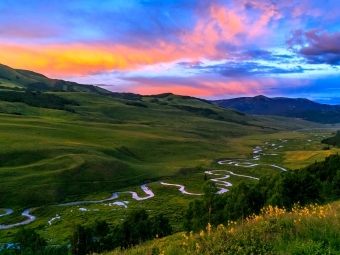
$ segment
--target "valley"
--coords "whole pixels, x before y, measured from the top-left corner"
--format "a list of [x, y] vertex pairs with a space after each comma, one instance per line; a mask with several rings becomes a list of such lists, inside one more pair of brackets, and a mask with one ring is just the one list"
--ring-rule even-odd
[[[128, 185], [117, 190], [111, 190], [107, 192], [96, 192], [85, 194], [76, 202], [68, 202], [57, 205], [39, 205], [29, 213], [34, 217], [29, 226], [38, 229], [39, 233], [53, 244], [66, 243], [72, 231], [73, 224], [90, 224], [96, 219], [104, 219], [112, 223], [117, 223], [124, 219], [127, 210], [134, 210], [138, 208], [146, 208], [151, 214], [161, 212], [171, 219], [171, 223], [176, 231], [181, 231], [182, 214], [190, 200], [203, 192], [204, 177], [217, 183], [220, 193], [224, 193], [231, 187], [241, 181], [252, 182], [256, 181], [263, 176], [288, 169], [296, 169], [307, 165], [317, 160], [322, 160], [327, 156], [338, 152], [338, 148], [332, 148], [328, 151], [321, 150], [323, 146], [320, 142], [323, 138], [336, 131], [336, 127], [326, 128], [274, 133], [269, 135], [252, 135], [245, 137], [232, 138], [232, 144], [239, 144], [232, 150], [225, 148], [225, 157], [215, 157], [209, 160], [196, 159], [195, 164], [186, 168], [181, 168], [172, 174], [163, 173], [153, 180], [141, 177], [138, 182], [145, 181], [141, 188], [135, 185]], [[1, 226], [0, 237], [4, 242], [10, 239], [17, 228], [9, 229], [5, 226], [27, 220], [27, 216], [21, 216], [20, 207], [16, 206], [12, 213], [4, 217], [0, 217]], [[65, 230], [63, 235], [58, 234], [61, 229]], [[111, 191], [112, 197], [107, 198]], [[68, 200], [72, 199], [71, 195]]]
[[[112, 226], [122, 223], [129, 213], [142, 208], [152, 216], [160, 213], [168, 218], [174, 232], [182, 231], [184, 214], [190, 202], [204, 193], [203, 186], [207, 179], [217, 184], [219, 194], [225, 193], [242, 182], [257, 183], [260, 178], [291, 169], [298, 169], [322, 160], [327, 156], [338, 153], [339, 149], [335, 147], [324, 150], [321, 140], [340, 129], [338, 124], [326, 125], [287, 117], [248, 115], [234, 110], [221, 107], [208, 101], [192, 97], [176, 95], [169, 93], [147, 96], [129, 93], [112, 93], [92, 88], [88, 91], [82, 91], [82, 86], [70, 83], [54, 92], [55, 81], [43, 78], [51, 88], [45, 86], [43, 91], [32, 91], [27, 83], [4, 83], [0, 90], [12, 92], [13, 101], [0, 97], [0, 194], [0, 243], [9, 243], [22, 225], [33, 228], [51, 245], [68, 244], [76, 225], [90, 226], [97, 221], [104, 220]], [[34, 74], [21, 72], [29, 77]]]

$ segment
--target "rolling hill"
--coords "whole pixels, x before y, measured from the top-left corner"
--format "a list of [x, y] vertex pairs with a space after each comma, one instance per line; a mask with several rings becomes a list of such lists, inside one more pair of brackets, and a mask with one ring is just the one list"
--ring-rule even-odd
[[248, 114], [267, 115], [273, 115], [305, 119], [305, 120], [322, 123], [340, 123], [340, 105], [330, 105], [317, 103], [307, 99], [301, 98], [287, 98], [283, 97], [269, 98], [262, 95], [253, 97], [244, 97], [229, 99], [225, 99], [213, 101], [214, 103], [224, 107], [236, 109], [237, 110]]
[[69, 91], [88, 92], [92, 92], [106, 94], [110, 92], [95, 86], [91, 85], [84, 85], [73, 82], [65, 81], [63, 80], [51, 79], [41, 74], [32, 71], [19, 69], [14, 69], [9, 67], [5, 65], [0, 64], [0, 90], [16, 90], [20, 91], [24, 90], [45, 91]]

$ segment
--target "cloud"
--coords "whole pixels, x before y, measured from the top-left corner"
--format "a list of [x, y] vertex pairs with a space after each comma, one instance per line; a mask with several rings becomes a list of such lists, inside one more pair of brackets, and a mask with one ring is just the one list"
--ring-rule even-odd
[[[0, 27], [1, 33], [0, 53], [3, 63], [14, 67], [34, 70], [54, 77], [88, 75], [95, 73], [116, 70], [136, 70], [143, 66], [187, 60], [192, 61], [200, 61], [204, 59], [224, 59], [232, 56], [232, 52], [236, 49], [243, 48], [257, 39], [264, 38], [270, 31], [267, 26], [276, 13], [273, 9], [273, 4], [264, 5], [252, 3], [252, 15], [248, 15], [243, 2], [234, 1], [226, 2], [221, 0], [207, 1], [160, 1], [134, 1], [129, 4], [125, 1], [119, 1], [115, 4], [103, 1], [97, 4], [88, 0], [80, 5], [72, 1], [63, 0], [61, 5], [43, 3], [42, 6], [37, 6], [38, 1], [33, 1], [31, 5], [25, 0], [23, 6], [12, 6], [15, 10], [15, 16], [19, 18], [20, 24], [9, 17], [0, 17]], [[31, 12], [27, 17], [24, 15], [26, 6], [30, 10], [37, 8], [38, 12], [38, 22], [45, 25], [41, 26], [33, 19]], [[1, 25], [5, 18], [12, 20], [11, 32], [5, 25]], [[27, 32], [18, 28], [27, 23]], [[5, 5], [0, 5], [0, 10], [5, 11]], [[58, 28], [67, 29], [67, 32]], [[48, 17], [46, 13], [52, 13]]]
[[[309, 71], [314, 69], [307, 69], [300, 67], [302, 66], [288, 67], [284, 68], [270, 65], [262, 64], [256, 62], [242, 61], [244, 62], [233, 61], [229, 61], [221, 64], [209, 65], [204, 65], [198, 61], [198, 63], [186, 62], [180, 63], [182, 66], [193, 69], [199, 70], [206, 73], [217, 73], [223, 76], [236, 78], [240, 77], [257, 76], [267, 76], [273, 74], [281, 74], [302, 73], [307, 70]], [[265, 51], [265, 56], [267, 56], [269, 60], [272, 59], [272, 55]], [[257, 54], [255, 58], [258, 58]], [[261, 55], [260, 59], [263, 57]]]
[[297, 30], [292, 32], [292, 37], [287, 40], [286, 43], [289, 49], [294, 52], [300, 55], [306, 59], [308, 63], [315, 64], [321, 64], [340, 65], [340, 32], [329, 33], [320, 29], [312, 29], [307, 31]]
[[206, 98], [215, 98], [261, 94], [264, 88], [276, 87], [277, 83], [275, 79], [271, 78], [254, 79], [250, 78], [244, 78], [236, 80], [230, 79], [220, 76], [209, 74], [201, 74], [201, 75], [189, 77], [164, 76], [152, 77], [143, 77], [139, 76], [129, 77], [120, 77], [120, 79], [130, 82], [130, 85], [125, 87], [127, 91], [142, 94], [156, 94], [170, 92], [176, 94], [189, 95]]

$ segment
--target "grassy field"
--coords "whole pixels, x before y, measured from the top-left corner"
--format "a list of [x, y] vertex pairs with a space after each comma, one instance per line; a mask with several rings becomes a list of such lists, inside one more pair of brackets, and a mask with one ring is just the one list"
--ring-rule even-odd
[[167, 237], [161, 239], [157, 239], [124, 251], [120, 250], [116, 250], [112, 252], [106, 253], [107, 255], [158, 254], [170, 255], [175, 254], [340, 254], [339, 250], [340, 246], [339, 237], [340, 217], [339, 219], [340, 206], [339, 201], [325, 206], [312, 205], [304, 207], [295, 207], [291, 212], [275, 207], [263, 208], [261, 215], [254, 215], [243, 221], [235, 222], [230, 222], [225, 226], [221, 224], [216, 229], [209, 226], [196, 234], [192, 233], [180, 233]]
[[[14, 214], [0, 218], [0, 225], [14, 223], [22, 220], [21, 212], [26, 208], [39, 207], [32, 212], [38, 219], [29, 225], [36, 229], [53, 243], [67, 243], [74, 224], [90, 224], [97, 218], [105, 219], [112, 225], [124, 219], [127, 210], [143, 207], [152, 213], [161, 211], [170, 218], [175, 231], [181, 230], [182, 213], [193, 197], [181, 194], [176, 187], [165, 187], [156, 182], [161, 181], [185, 185], [189, 192], [202, 193], [202, 186], [204, 182], [204, 171], [212, 169], [227, 169], [239, 174], [261, 177], [281, 170], [267, 165], [272, 164], [294, 169], [323, 158], [329, 151], [323, 151], [319, 140], [323, 136], [330, 135], [336, 128], [296, 120], [277, 117], [249, 116], [211, 104], [202, 100], [169, 94], [133, 100], [100, 95], [92, 93], [68, 92], [55, 92], [54, 94], [76, 101], [79, 105], [71, 105], [74, 112], [33, 107], [22, 103], [0, 102], [0, 144], [0, 207], [14, 209]], [[60, 203], [82, 200], [106, 199], [115, 191], [132, 190], [143, 196], [143, 192], [139, 186], [146, 181], [155, 194], [154, 198], [143, 201], [134, 201], [129, 194], [120, 194], [119, 201], [129, 201], [127, 209], [109, 203], [89, 204], [63, 207], [51, 206]], [[254, 146], [267, 147], [265, 151], [269, 153], [277, 153], [276, 157], [262, 155], [258, 166], [250, 168], [216, 164], [215, 159], [226, 159], [231, 158], [252, 159]], [[17, 228], [6, 230], [0, 230], [0, 242], [10, 241]], [[282, 139], [287, 139], [283, 147], [269, 147], [266, 143], [283, 144]], [[231, 176], [229, 181], [235, 184], [244, 179], [236, 176]], [[61, 216], [49, 225], [48, 221], [57, 216]], [[292, 131], [308, 128], [302, 132]], [[333, 147], [331, 152], [338, 152]], [[86, 211], [78, 210], [85, 207]]]
[[[159, 182], [155, 182], [147, 185], [154, 193], [156, 197], [143, 201], [137, 201], [131, 198], [131, 194], [119, 194], [117, 201], [127, 201], [127, 208], [111, 204], [115, 201], [95, 204], [86, 204], [62, 207], [52, 206], [44, 206], [36, 209], [33, 213], [38, 219], [29, 225], [39, 230], [40, 234], [54, 243], [67, 243], [72, 233], [72, 226], [78, 224], [90, 225], [96, 219], [105, 219], [111, 224], [119, 223], [125, 217], [127, 212], [141, 207], [147, 209], [151, 215], [161, 212], [170, 218], [174, 231], [180, 231], [182, 227], [183, 212], [188, 204], [195, 197], [181, 194], [176, 187], [168, 187], [160, 185]], [[226, 169], [238, 174], [248, 175], [258, 177], [274, 173], [281, 170], [268, 166], [268, 164], [276, 164], [281, 166], [288, 167], [294, 159], [295, 153], [301, 151], [306, 141], [316, 136], [312, 133], [291, 132], [293, 133], [278, 133], [270, 135], [259, 135], [230, 139], [233, 144], [243, 144], [238, 151], [244, 160], [253, 156], [252, 150], [257, 144], [265, 147], [266, 143], [271, 144], [275, 143], [279, 146], [280, 141], [285, 147], [274, 149], [269, 147], [264, 153], [277, 152], [278, 156], [261, 156], [258, 166], [250, 168], [239, 167], [230, 165], [220, 165], [209, 159], [203, 160], [197, 159], [191, 168], [180, 168], [179, 165], [189, 161], [181, 161], [169, 162], [170, 168], [161, 168], [163, 163], [155, 163], [155, 180], [185, 185], [188, 192], [201, 193], [204, 180], [204, 169]], [[117, 182], [120, 188], [115, 189], [111, 187], [93, 191], [93, 183], [88, 183], [92, 190], [81, 194], [69, 195], [63, 201], [102, 199], [110, 196], [110, 192], [117, 190], [134, 190], [141, 196], [146, 196], [138, 185], [144, 176], [136, 176], [137, 184], [127, 184], [127, 180]], [[16, 222], [24, 219], [19, 215], [24, 207], [16, 206], [11, 206], [16, 211], [12, 215], [0, 218], [1, 225]], [[2, 241], [10, 241], [17, 228], [0, 231], [0, 237]], [[236, 185], [240, 181], [255, 181], [250, 179], [234, 176], [227, 180]], [[316, 155], [323, 156], [325, 151], [321, 150], [322, 145], [315, 141], [314, 147]], [[299, 167], [306, 165], [305, 158], [299, 158], [294, 162], [294, 166]], [[231, 150], [229, 154], [225, 152], [224, 156], [235, 157], [236, 151]], [[332, 130], [322, 130], [323, 135], [331, 134]], [[47, 222], [57, 215], [61, 218], [55, 219], [51, 224]], [[114, 185], [114, 182], [106, 181], [107, 186]], [[283, 137], [287, 138], [287, 142], [282, 142]], [[338, 150], [332, 147], [332, 153]], [[74, 187], [75, 183], [68, 184]], [[307, 152], [311, 151], [310, 147]], [[80, 186], [77, 191], [81, 190]], [[32, 188], [28, 185], [28, 189]]]

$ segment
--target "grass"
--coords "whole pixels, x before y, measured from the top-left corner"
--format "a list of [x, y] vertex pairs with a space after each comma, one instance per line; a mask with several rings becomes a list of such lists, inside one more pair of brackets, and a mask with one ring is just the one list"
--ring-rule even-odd
[[[162, 177], [175, 175], [181, 168], [209, 167], [212, 160], [230, 155], [238, 156], [252, 151], [247, 143], [234, 148], [233, 139], [255, 133], [261, 135], [269, 131], [258, 127], [238, 124], [243, 117], [246, 123], [251, 118], [193, 99], [188, 99], [187, 104], [198, 106], [210, 107], [220, 114], [236, 121], [232, 122], [219, 121], [206, 118], [169, 106], [164, 106], [148, 102], [149, 98], [144, 99], [149, 108], [128, 106], [123, 99], [116, 99], [89, 93], [58, 93], [75, 101], [80, 102], [80, 106], [74, 106], [75, 114], [67, 112], [64, 119], [58, 110], [43, 109], [39, 118], [30, 116], [32, 107], [24, 105], [22, 113], [29, 116], [1, 115], [0, 135], [0, 174], [3, 191], [0, 197], [1, 205], [9, 207], [18, 205], [27, 206], [35, 206], [59, 202], [75, 196], [83, 197], [94, 192], [107, 192], [139, 184], [145, 180], [156, 180]], [[184, 98], [171, 95], [171, 103], [184, 103]], [[15, 187], [24, 187], [21, 191]], [[44, 197], [40, 196], [43, 189]], [[12, 104], [18, 106], [23, 104]]]
[[[110, 224], [115, 224], [125, 217], [126, 209], [95, 204], [83, 205], [87, 208], [94, 211], [80, 212], [77, 206], [63, 207], [50, 207], [49, 205], [80, 200], [92, 200], [108, 198], [113, 191], [132, 190], [144, 195], [138, 186], [143, 182], [161, 181], [186, 185], [189, 192], [201, 193], [204, 179], [204, 170], [217, 169], [227, 169], [236, 173], [258, 177], [280, 171], [266, 164], [290, 166], [289, 156], [291, 151], [301, 150], [303, 141], [314, 135], [290, 131], [297, 128], [325, 126], [304, 122], [299, 122], [283, 118], [273, 118], [241, 115], [237, 112], [212, 105], [197, 99], [171, 95], [158, 99], [158, 103], [151, 101], [156, 97], [144, 97], [139, 101], [148, 107], [141, 107], [125, 104], [133, 100], [103, 96], [93, 93], [59, 92], [54, 94], [79, 102], [79, 106], [71, 106], [75, 113], [63, 111], [33, 107], [20, 103], [0, 102], [0, 111], [10, 113], [18, 113], [22, 115], [0, 114], [0, 206], [14, 209], [13, 215], [0, 218], [0, 224], [14, 223], [20, 220], [20, 214], [25, 208], [38, 207], [34, 212], [38, 219], [29, 225], [38, 230], [46, 237], [52, 239], [51, 243], [67, 243], [73, 224], [90, 224], [97, 218], [107, 219]], [[142, 206], [151, 211], [161, 211], [171, 219], [171, 223], [176, 231], [180, 231], [183, 211], [193, 197], [180, 194], [177, 187], [165, 187], [154, 182], [148, 185], [157, 194], [154, 198], [144, 201], [135, 201], [128, 195], [120, 195], [119, 201], [129, 200], [128, 211]], [[274, 142], [284, 138], [289, 140], [290, 147], [278, 150], [278, 157], [262, 156], [259, 166], [252, 168], [243, 168], [216, 164], [215, 158], [251, 158], [253, 147], [259, 145], [264, 146], [266, 141]], [[211, 109], [202, 113], [216, 112], [212, 117], [202, 116], [200, 111], [191, 112], [174, 107], [174, 105], [186, 105], [195, 108]], [[0, 241], [10, 241], [18, 228], [0, 231]], [[235, 185], [243, 179], [232, 175], [229, 180]], [[54, 221], [50, 227], [47, 222], [57, 214], [61, 215], [61, 219]], [[217, 115], [229, 120], [223, 121], [214, 119]], [[304, 161], [294, 162], [295, 166], [304, 165]], [[315, 142], [311, 150], [320, 149]], [[326, 134], [332, 131], [322, 130]]]
[[340, 203], [336, 202], [325, 206], [313, 205], [302, 207], [296, 206], [289, 212], [284, 209], [280, 209], [276, 207], [269, 207], [262, 209], [261, 215], [254, 215], [244, 220], [237, 222], [229, 222], [225, 226], [221, 224], [217, 228], [213, 228], [209, 225], [198, 233], [180, 233], [161, 239], [157, 239], [130, 249], [124, 251], [116, 250], [105, 254], [109, 255], [124, 254], [128, 255], [137, 254], [207, 254], [340, 254], [339, 250], [340, 246], [340, 233], [339, 229], [340, 225]]

